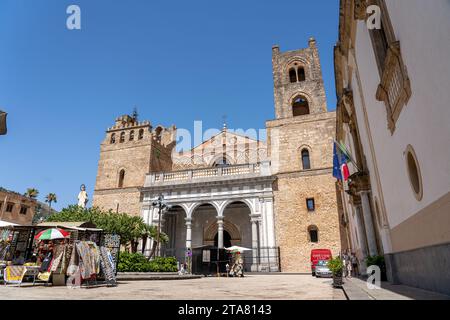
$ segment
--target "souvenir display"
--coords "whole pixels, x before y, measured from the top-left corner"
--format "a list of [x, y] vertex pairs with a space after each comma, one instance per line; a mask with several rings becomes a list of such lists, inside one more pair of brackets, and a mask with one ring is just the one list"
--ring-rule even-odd
[[[71, 235], [70, 227], [67, 231], [59, 228], [53, 228], [42, 230], [32, 237], [33, 227], [23, 229], [0, 229], [0, 264], [2, 268], [2, 276], [6, 284], [20, 284], [31, 279], [34, 285], [37, 280], [48, 283], [52, 281], [54, 285], [65, 285], [73, 280], [81, 286], [88, 285], [94, 281], [97, 285], [99, 280], [105, 279], [103, 283], [109, 286], [116, 286], [116, 260], [120, 246], [120, 237], [115, 235], [103, 235], [99, 232], [90, 234], [88, 238], [84, 235], [80, 238], [77, 232]], [[95, 241], [84, 241], [86, 239]], [[83, 240], [76, 240], [82, 238]]]

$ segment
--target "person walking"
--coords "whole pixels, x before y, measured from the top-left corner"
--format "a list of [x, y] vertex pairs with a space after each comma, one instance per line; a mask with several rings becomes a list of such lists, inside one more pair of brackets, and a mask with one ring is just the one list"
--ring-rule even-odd
[[350, 258], [348, 255], [348, 260], [347, 258], [345, 267], [346, 271], [346, 276], [350, 278], [352, 277], [352, 261], [351, 263]]
[[352, 253], [351, 258], [352, 269], [353, 275], [354, 277], [358, 277], [359, 275], [358, 260], [355, 254], [356, 253]]
[[343, 277], [346, 278], [348, 276], [347, 271], [346, 264], [347, 266], [348, 258], [345, 252], [341, 255], [341, 257], [343, 265]]

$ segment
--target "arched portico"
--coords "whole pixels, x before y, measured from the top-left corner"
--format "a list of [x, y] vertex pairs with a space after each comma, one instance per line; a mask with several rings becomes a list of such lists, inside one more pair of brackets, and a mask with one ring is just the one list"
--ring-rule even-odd
[[[163, 222], [164, 228], [175, 240], [171, 240], [169, 247], [173, 247], [177, 257], [180, 261], [184, 261], [186, 249], [193, 249], [209, 245], [223, 248], [233, 244], [252, 249], [245, 252], [245, 263], [248, 270], [268, 270], [278, 270], [278, 262], [273, 219], [273, 177], [261, 167], [248, 170], [244, 167], [237, 167], [238, 173], [234, 171], [223, 171], [223, 167], [216, 170], [223, 175], [210, 176], [216, 172], [209, 169], [180, 172], [166, 181], [162, 174], [150, 175], [143, 190], [143, 216], [146, 221], [155, 225], [159, 222], [157, 210], [151, 206], [152, 202], [159, 194], [163, 194], [166, 201], [173, 206], [171, 212], [163, 214]], [[188, 181], [178, 180], [186, 176]]]

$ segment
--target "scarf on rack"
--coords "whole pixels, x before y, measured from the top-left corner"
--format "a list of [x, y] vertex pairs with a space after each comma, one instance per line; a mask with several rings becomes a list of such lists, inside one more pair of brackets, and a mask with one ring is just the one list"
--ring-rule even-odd
[[18, 283], [22, 282], [22, 280], [26, 272], [26, 267], [22, 266], [7, 266], [5, 270], [5, 281], [9, 283]]

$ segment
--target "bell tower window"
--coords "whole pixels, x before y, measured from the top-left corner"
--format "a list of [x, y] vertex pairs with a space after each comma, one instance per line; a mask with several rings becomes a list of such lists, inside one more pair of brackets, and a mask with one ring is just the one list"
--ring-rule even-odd
[[301, 82], [306, 80], [305, 69], [303, 67], [299, 67], [297, 71], [298, 73], [298, 81]]
[[294, 117], [299, 116], [301, 116], [310, 114], [310, 110], [308, 101], [305, 97], [301, 96], [298, 96], [298, 97], [294, 99], [292, 106], [293, 115]]
[[293, 68], [292, 67], [289, 71], [289, 78], [291, 83], [296, 83], [297, 81], [297, 74], [295, 69]]

